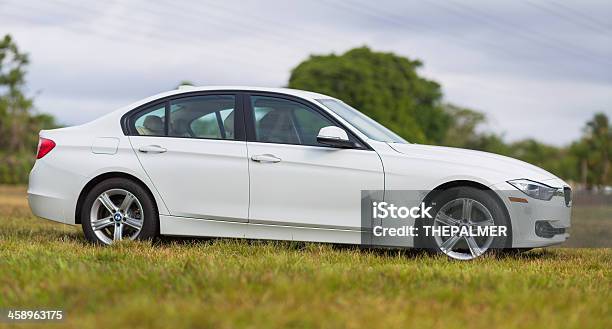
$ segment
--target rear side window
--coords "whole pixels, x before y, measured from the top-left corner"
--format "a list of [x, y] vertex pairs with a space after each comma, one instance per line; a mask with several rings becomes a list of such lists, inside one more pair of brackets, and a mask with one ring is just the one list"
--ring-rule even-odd
[[140, 113], [136, 119], [134, 124], [137, 135], [152, 136], [165, 136], [165, 104], [160, 105], [152, 106], [152, 107]]
[[[134, 133], [141, 136], [160, 136], [213, 139], [225, 139], [232, 140], [236, 139], [235, 128], [235, 95], [207, 95], [186, 97], [169, 101], [168, 103], [159, 104], [139, 112], [132, 120]], [[166, 105], [169, 107], [167, 112]]]
[[227, 95], [229, 96], [197, 96], [178, 99], [170, 102], [170, 110], [169, 135], [173, 137], [184, 137], [218, 139], [235, 139], [234, 123], [235, 111], [234, 107], [235, 103], [235, 96]]

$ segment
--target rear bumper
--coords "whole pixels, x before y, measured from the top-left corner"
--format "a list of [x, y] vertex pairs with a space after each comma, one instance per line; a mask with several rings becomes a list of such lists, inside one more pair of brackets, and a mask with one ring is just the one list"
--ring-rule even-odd
[[[505, 203], [511, 218], [513, 237], [512, 248], [529, 248], [544, 247], [564, 243], [569, 237], [568, 229], [571, 227], [571, 206], [567, 206], [563, 196], [554, 196], [550, 201], [538, 200], [527, 196], [507, 183], [495, 184], [494, 188]], [[548, 181], [547, 184], [562, 187], [566, 185], [562, 180]], [[527, 203], [510, 201], [510, 197], [526, 199]], [[542, 226], [546, 227], [546, 235], [542, 231]], [[552, 227], [552, 231], [547, 229]]]
[[68, 224], [75, 224], [74, 216], [76, 203], [78, 196], [74, 191], [81, 191], [78, 188], [82, 181], [82, 177], [63, 169], [52, 165], [44, 161], [38, 160], [30, 172], [28, 190], [27, 192], [29, 205], [34, 215], [57, 222]]
[[29, 205], [33, 214], [39, 217], [63, 223], [66, 223], [66, 217], [64, 213], [64, 206], [58, 207], [58, 205], [64, 204], [64, 200], [55, 197], [32, 193], [28, 192], [28, 199]]

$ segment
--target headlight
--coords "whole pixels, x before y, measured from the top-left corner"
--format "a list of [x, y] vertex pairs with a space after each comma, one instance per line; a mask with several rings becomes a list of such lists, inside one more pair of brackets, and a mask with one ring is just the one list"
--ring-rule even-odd
[[544, 184], [529, 180], [525, 179], [518, 179], [507, 182], [527, 195], [533, 198], [546, 201], [550, 200], [558, 189]]

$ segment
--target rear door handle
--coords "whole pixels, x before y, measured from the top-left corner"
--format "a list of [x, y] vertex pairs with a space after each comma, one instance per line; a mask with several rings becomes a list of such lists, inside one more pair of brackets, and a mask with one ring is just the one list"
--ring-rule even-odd
[[150, 145], [146, 146], [143, 146], [139, 148], [139, 152], [146, 153], [163, 153], [167, 151], [167, 149], [162, 147], [158, 145]]
[[263, 154], [259, 155], [255, 155], [251, 157], [251, 160], [256, 162], [260, 162], [277, 163], [281, 161], [281, 159], [271, 154]]

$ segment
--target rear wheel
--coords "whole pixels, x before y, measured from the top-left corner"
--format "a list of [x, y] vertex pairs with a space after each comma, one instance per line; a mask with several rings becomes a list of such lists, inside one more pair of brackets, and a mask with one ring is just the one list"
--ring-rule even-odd
[[90, 191], [85, 199], [81, 213], [81, 222], [85, 237], [92, 243], [109, 244], [122, 240], [144, 240], [154, 238], [158, 233], [159, 217], [153, 199], [142, 186], [130, 180], [122, 178], [111, 178], [98, 184]]
[[[434, 234], [423, 237], [424, 246], [432, 251], [445, 254], [453, 259], [468, 260], [476, 258], [493, 250], [504, 248], [511, 237], [511, 226], [505, 212], [491, 191], [483, 190], [471, 187], [456, 187], [440, 192], [432, 201], [433, 219], [428, 220], [425, 225], [430, 226], [432, 231], [439, 232], [442, 228], [454, 227], [472, 232], [489, 226], [489, 232], [496, 232], [491, 230], [493, 226], [506, 228], [506, 235], [495, 236], [491, 234], [475, 236], [458, 233], [450, 235]], [[419, 229], [419, 233], [425, 230]]]

